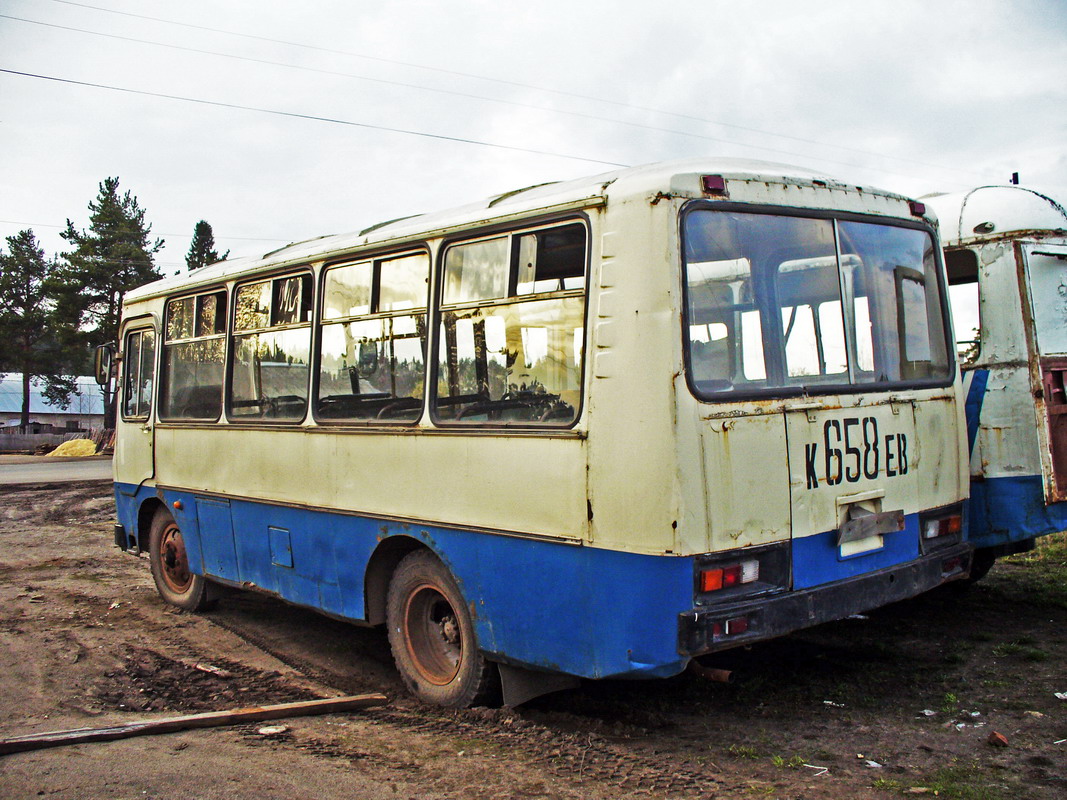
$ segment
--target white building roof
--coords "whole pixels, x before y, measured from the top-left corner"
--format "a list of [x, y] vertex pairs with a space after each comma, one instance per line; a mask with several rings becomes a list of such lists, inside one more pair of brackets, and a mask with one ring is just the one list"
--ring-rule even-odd
[[[71, 396], [70, 405], [64, 409], [49, 403], [43, 393], [45, 388], [43, 381], [31, 380], [30, 393], [30, 414], [64, 414], [82, 416], [104, 414], [103, 399], [100, 388], [92, 376], [81, 376], [76, 378], [78, 393]], [[0, 414], [20, 414], [22, 407], [22, 373], [0, 373]]]

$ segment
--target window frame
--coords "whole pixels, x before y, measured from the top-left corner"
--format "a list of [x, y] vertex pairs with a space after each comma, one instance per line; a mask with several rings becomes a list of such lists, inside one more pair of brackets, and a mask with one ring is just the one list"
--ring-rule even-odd
[[[232, 285], [229, 294], [227, 341], [224, 369], [224, 396], [223, 408], [227, 422], [231, 425], [277, 426], [294, 427], [302, 425], [308, 417], [311, 406], [311, 385], [315, 365], [317, 330], [316, 301], [316, 282], [314, 273], [309, 265], [303, 264], [252, 276], [246, 276]], [[253, 334], [303, 329], [308, 328], [308, 352], [305, 406], [303, 414], [298, 417], [260, 417], [233, 414], [233, 378], [239, 338]], [[237, 330], [237, 297], [241, 288], [269, 282], [271, 286], [271, 306], [268, 312], [272, 323], [275, 310], [274, 296], [277, 289], [274, 282], [290, 278], [305, 278], [309, 293], [306, 321]]]
[[[156, 416], [159, 421], [167, 423], [188, 423], [193, 424], [216, 423], [223, 418], [226, 387], [226, 364], [228, 349], [229, 327], [229, 312], [232, 305], [232, 294], [226, 285], [219, 286], [199, 287], [191, 291], [169, 295], [164, 298], [161, 326], [157, 374], [157, 383], [160, 389], [156, 392], [157, 402]], [[168, 344], [181, 344], [199, 341], [213, 341], [222, 340], [223, 359], [221, 377], [219, 411], [215, 416], [207, 417], [175, 416], [163, 416], [163, 399], [170, 380], [167, 364], [166, 352]], [[197, 317], [196, 312], [196, 300], [211, 295], [222, 295], [227, 305], [222, 316], [223, 331], [203, 336], [196, 336]], [[193, 336], [169, 341], [167, 337], [169, 317], [169, 307], [172, 302], [189, 299], [194, 300]]]
[[[948, 285], [943, 251], [937, 231], [925, 220], [824, 209], [815, 209], [701, 199], [687, 202], [678, 212], [678, 242], [677, 265], [681, 302], [680, 314], [684, 373], [690, 393], [701, 403], [718, 404], [760, 399], [853, 394], [925, 388], [944, 388], [952, 385], [957, 378], [959, 366], [949, 312]], [[695, 211], [735, 212], [749, 214], [827, 220], [835, 224], [839, 222], [850, 222], [916, 230], [926, 233], [932, 241], [943, 337], [948, 369], [945, 377], [866, 383], [853, 382], [853, 367], [849, 365], [846, 383], [813, 383], [805, 385], [733, 389], [729, 391], [711, 392], [703, 391], [696, 385], [689, 341], [690, 322], [689, 301], [690, 292], [686, 260], [687, 218]], [[846, 330], [846, 341], [856, 333]], [[840, 245], [836, 243], [837, 257], [841, 258]]]
[[[309, 398], [311, 417], [317, 425], [325, 427], [416, 427], [424, 419], [428, 394], [429, 362], [434, 356], [434, 345], [431, 332], [433, 315], [431, 304], [433, 297], [434, 254], [428, 244], [424, 242], [398, 249], [351, 254], [342, 258], [333, 258], [321, 268], [316, 287], [318, 293], [313, 305], [314, 333], [312, 359], [311, 394]], [[415, 315], [422, 312], [426, 327], [423, 368], [424, 387], [418, 414], [412, 419], [388, 419], [349, 417], [324, 417], [319, 412], [320, 393], [322, 372], [322, 350], [325, 327], [332, 325], [346, 325], [356, 321], [374, 321]], [[419, 255], [426, 256], [427, 266], [424, 305], [420, 308], [385, 311], [378, 310], [381, 296], [381, 263]], [[345, 315], [327, 320], [324, 316], [326, 299], [326, 283], [329, 272], [335, 269], [367, 262], [371, 265], [370, 294], [367, 313]]]
[[[427, 406], [430, 420], [436, 428], [486, 433], [518, 430], [547, 433], [573, 429], [579, 424], [583, 414], [589, 374], [589, 323], [588, 316], [592, 266], [592, 226], [586, 212], [570, 212], [496, 224], [446, 237], [440, 244], [435, 259], [432, 311], [430, 322], [433, 343], [427, 366]], [[517, 421], [465, 421], [443, 417], [438, 412], [438, 387], [441, 349], [445, 346], [441, 332], [445, 314], [451, 310], [501, 307], [582, 296], [582, 361], [578, 384], [579, 395], [573, 418], [564, 423]], [[520, 237], [556, 227], [564, 227], [578, 224], [583, 229], [583, 286], [579, 289], [566, 289], [553, 292], [518, 294]], [[507, 250], [509, 261], [506, 296], [486, 300], [444, 304], [445, 263], [449, 249], [456, 246], [503, 237], [509, 238]]]
[[[121, 371], [122, 378], [118, 400], [122, 421], [143, 422], [150, 419], [155, 408], [156, 393], [159, 382], [160, 358], [161, 347], [155, 327], [150, 319], [142, 319], [131, 322], [126, 328], [123, 334], [123, 367]], [[140, 383], [144, 364], [143, 351], [144, 333], [151, 333], [156, 339], [152, 362], [152, 385], [147, 397], [147, 409], [144, 414], [126, 414], [129, 380], [129, 341], [132, 336], [140, 336], [140, 342], [138, 348], [138, 387]]]

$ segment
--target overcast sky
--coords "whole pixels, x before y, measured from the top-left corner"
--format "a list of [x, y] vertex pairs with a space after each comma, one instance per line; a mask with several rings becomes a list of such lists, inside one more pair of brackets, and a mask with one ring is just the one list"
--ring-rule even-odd
[[212, 224], [219, 250], [248, 256], [312, 236], [357, 230], [386, 219], [445, 208], [526, 185], [593, 174], [621, 166], [699, 155], [757, 158], [814, 168], [845, 180], [914, 195], [1006, 182], [1018, 171], [1023, 182], [1067, 200], [1067, 3], [1062, 0], [898, 0], [638, 2], [439, 0], [221, 0], [85, 0], [0, 0], [0, 237], [31, 227], [50, 256], [66, 247], [58, 235], [68, 218], [83, 229], [101, 180], [116, 175], [146, 210], [153, 234], [167, 241], [156, 262], [167, 275], [182, 270], [194, 225], [202, 218]]

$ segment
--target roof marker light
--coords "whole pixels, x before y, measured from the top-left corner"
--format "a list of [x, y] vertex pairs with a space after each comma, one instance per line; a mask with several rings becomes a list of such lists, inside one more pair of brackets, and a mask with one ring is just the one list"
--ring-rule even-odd
[[720, 175], [703, 175], [701, 178], [701, 183], [704, 193], [711, 195], [727, 195], [725, 178]]
[[921, 217], [926, 215], [926, 205], [922, 202], [911, 200], [909, 203], [911, 214], [914, 216]]

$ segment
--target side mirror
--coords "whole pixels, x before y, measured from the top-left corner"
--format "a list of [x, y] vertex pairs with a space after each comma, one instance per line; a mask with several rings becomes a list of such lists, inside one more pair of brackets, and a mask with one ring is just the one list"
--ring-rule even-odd
[[113, 344], [107, 344], [96, 347], [94, 355], [94, 373], [96, 382], [102, 386], [106, 386], [110, 382], [115, 354], [115, 348]]

